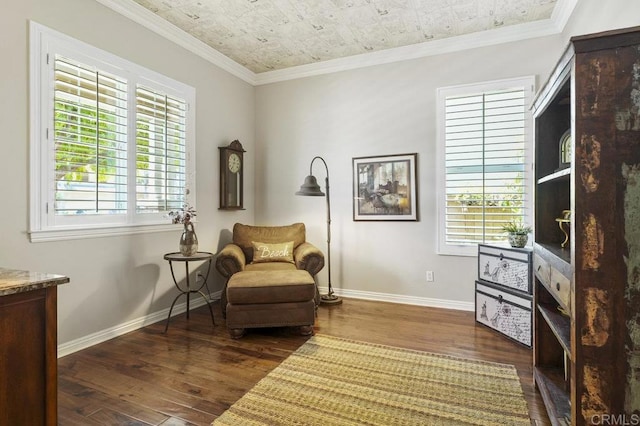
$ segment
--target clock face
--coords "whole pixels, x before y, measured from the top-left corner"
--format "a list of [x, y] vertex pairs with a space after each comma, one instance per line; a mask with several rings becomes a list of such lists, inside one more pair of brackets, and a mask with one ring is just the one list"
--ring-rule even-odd
[[228, 158], [228, 166], [229, 170], [233, 173], [237, 173], [240, 169], [241, 165], [240, 157], [236, 154], [235, 153], [231, 153]]

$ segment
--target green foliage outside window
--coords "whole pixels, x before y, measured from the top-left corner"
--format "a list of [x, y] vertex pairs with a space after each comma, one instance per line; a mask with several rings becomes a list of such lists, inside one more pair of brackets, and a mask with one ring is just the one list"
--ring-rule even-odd
[[55, 103], [55, 129], [56, 181], [87, 182], [91, 180], [90, 176], [94, 175], [100, 183], [113, 182], [113, 177], [117, 174], [116, 167], [119, 142], [115, 140], [118, 129], [118, 124], [114, 122], [114, 115], [102, 112], [97, 113], [95, 108], [81, 107], [60, 102]]

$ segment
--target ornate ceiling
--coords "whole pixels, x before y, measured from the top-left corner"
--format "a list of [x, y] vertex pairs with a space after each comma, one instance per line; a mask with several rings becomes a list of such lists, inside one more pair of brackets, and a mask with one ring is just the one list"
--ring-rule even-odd
[[260, 73], [421, 43], [500, 28], [549, 19], [558, 0], [133, 0], [137, 3], [255, 73]]

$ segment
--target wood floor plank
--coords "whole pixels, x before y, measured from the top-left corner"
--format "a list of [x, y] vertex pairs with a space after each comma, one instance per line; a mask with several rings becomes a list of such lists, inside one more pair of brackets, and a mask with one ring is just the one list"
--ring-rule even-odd
[[[241, 391], [263, 377], [289, 355], [291, 351], [278, 351], [278, 356], [264, 356], [265, 351], [248, 351], [243, 348], [234, 355], [227, 344], [219, 347], [215, 352], [216, 357], [212, 360], [210, 348], [190, 352], [189, 356], [177, 356], [175, 351], [160, 351], [156, 348], [148, 353], [139, 353], [134, 350], [135, 343], [118, 342], [116, 349], [101, 349], [98, 357], [91, 354], [81, 355], [75, 358], [103, 364], [106, 369], [113, 367], [117, 373], [181, 392], [204, 399], [224, 397], [219, 392], [227, 392], [230, 385]], [[238, 368], [228, 369], [229, 363], [237, 364]], [[215, 388], [211, 388], [211, 382], [220, 383]], [[129, 354], [136, 352], [135, 358]], [[214, 362], [204, 362], [209, 359]]]
[[128, 426], [149, 426], [153, 424], [140, 421], [129, 416], [123, 413], [112, 410], [108, 408], [103, 408], [98, 411], [92, 414], [90, 417], [100, 424], [106, 424]]
[[161, 424], [161, 426], [193, 426], [193, 424], [177, 418], [170, 418]]
[[[139, 425], [153, 424], [167, 426], [208, 425], [308, 339], [293, 329], [284, 328], [251, 330], [240, 340], [231, 339], [227, 332], [218, 301], [214, 305], [217, 325], [213, 327], [207, 306], [192, 311], [188, 321], [184, 313], [171, 319], [168, 333], [163, 333], [165, 322], [160, 322], [59, 359], [59, 425]], [[532, 377], [532, 355], [531, 350], [475, 322], [474, 313], [434, 308], [351, 299], [345, 299], [342, 305], [318, 308], [315, 333], [474, 359], [514, 364], [518, 372], [533, 424], [543, 426], [550, 424], [540, 396], [534, 388]]]
[[[76, 401], [76, 412], [82, 412], [88, 417], [94, 419], [103, 419], [105, 407], [108, 412], [118, 412], [125, 413], [134, 420], [138, 420], [144, 424], [160, 424], [166, 421], [170, 417], [155, 410], [152, 410], [137, 404], [133, 404], [122, 398], [113, 396], [87, 386], [77, 381], [73, 382], [62, 376], [59, 380], [59, 393], [71, 401]], [[100, 411], [104, 412], [99, 415], [95, 414]]]
[[[134, 406], [142, 407], [146, 410], [152, 410], [170, 417], [176, 417], [197, 424], [208, 424], [214, 413], [205, 413], [192, 407], [200, 401], [199, 397], [178, 391], [154, 382], [149, 382], [130, 377], [112, 368], [105, 369], [104, 364], [94, 363], [84, 360], [77, 360], [75, 364], [76, 370], [73, 379], [88, 387], [92, 387], [102, 393], [116, 396]], [[114, 411], [118, 411], [116, 407], [111, 407]], [[95, 372], [98, 368], [101, 372]]]

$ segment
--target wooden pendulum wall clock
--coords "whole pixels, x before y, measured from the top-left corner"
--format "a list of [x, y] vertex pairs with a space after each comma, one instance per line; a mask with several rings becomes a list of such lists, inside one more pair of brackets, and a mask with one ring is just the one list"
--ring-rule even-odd
[[243, 154], [245, 151], [238, 140], [235, 140], [225, 147], [219, 147], [220, 155], [220, 210], [243, 210], [243, 173], [244, 169]]

